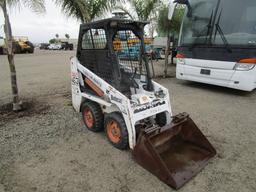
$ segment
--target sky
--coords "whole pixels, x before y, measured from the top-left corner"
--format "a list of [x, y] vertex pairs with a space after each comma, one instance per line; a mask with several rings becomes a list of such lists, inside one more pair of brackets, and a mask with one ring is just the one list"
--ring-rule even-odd
[[[55, 37], [55, 34], [59, 34], [60, 38], [65, 38], [66, 33], [70, 35], [70, 38], [74, 38], [77, 39], [79, 30], [80, 23], [75, 19], [71, 17], [68, 17], [61, 12], [61, 8], [55, 5], [52, 0], [45, 0], [46, 13], [41, 14], [37, 14], [32, 11], [28, 8], [21, 7], [19, 8], [13, 8], [9, 10], [9, 14], [13, 32], [13, 36], [24, 36], [28, 37], [31, 42], [36, 43], [40, 43], [49, 42], [49, 40]], [[3, 26], [4, 20], [3, 14], [0, 9], [0, 36], [4, 36]], [[126, 5], [127, 8], [130, 9], [130, 5]], [[163, 0], [167, 3], [169, 0]]]
[[[9, 14], [13, 32], [13, 36], [27, 36], [31, 42], [36, 43], [48, 42], [50, 38], [54, 38], [56, 33], [60, 34], [60, 38], [65, 38], [66, 33], [70, 35], [70, 38], [77, 38], [78, 36], [79, 27], [80, 23], [76, 19], [68, 17], [61, 13], [61, 8], [56, 6], [51, 0], [45, 0], [46, 9], [46, 13], [42, 14], [37, 14], [31, 11], [30, 9], [22, 7], [20, 8], [14, 8], [9, 10]], [[3, 26], [4, 20], [2, 12], [0, 12], [0, 36], [3, 36]]]

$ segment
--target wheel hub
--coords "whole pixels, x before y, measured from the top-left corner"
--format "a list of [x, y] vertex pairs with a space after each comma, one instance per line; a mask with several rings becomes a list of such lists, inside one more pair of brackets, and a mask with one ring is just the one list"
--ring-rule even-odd
[[88, 128], [92, 128], [94, 123], [93, 115], [91, 111], [92, 110], [86, 109], [84, 113], [84, 118], [86, 125]]
[[110, 139], [113, 143], [118, 143], [120, 141], [121, 137], [121, 133], [120, 128], [117, 122], [113, 121], [110, 121], [107, 125], [107, 132]]

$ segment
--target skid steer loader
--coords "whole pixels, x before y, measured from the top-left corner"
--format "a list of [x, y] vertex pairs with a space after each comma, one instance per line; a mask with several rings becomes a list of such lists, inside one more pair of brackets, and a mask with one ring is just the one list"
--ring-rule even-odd
[[[113, 146], [119, 149], [125, 149], [129, 147], [132, 151], [132, 155], [135, 161], [168, 185], [174, 188], [179, 188], [199, 172], [216, 153], [213, 147], [191, 119], [188, 114], [184, 113], [172, 117], [171, 105], [168, 90], [151, 79], [150, 70], [148, 59], [145, 53], [144, 34], [144, 26], [148, 23], [115, 18], [111, 18], [80, 25], [77, 53], [76, 57], [71, 58], [72, 103], [75, 110], [82, 113], [82, 117], [86, 128], [91, 131], [96, 132], [104, 130], [108, 139]], [[128, 43], [134, 39], [137, 40], [135, 44]], [[135, 48], [137, 52], [135, 57], [133, 54]], [[126, 56], [122, 56], [125, 50]]]

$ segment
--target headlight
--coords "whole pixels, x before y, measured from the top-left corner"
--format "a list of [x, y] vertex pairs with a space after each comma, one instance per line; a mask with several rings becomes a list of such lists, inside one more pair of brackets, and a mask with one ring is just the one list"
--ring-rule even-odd
[[247, 71], [251, 70], [256, 66], [253, 64], [237, 63], [234, 68], [234, 70], [241, 71]]
[[256, 63], [256, 58], [245, 58], [247, 59], [242, 59], [235, 65], [234, 70], [243, 71], [247, 71], [251, 70], [255, 67]]

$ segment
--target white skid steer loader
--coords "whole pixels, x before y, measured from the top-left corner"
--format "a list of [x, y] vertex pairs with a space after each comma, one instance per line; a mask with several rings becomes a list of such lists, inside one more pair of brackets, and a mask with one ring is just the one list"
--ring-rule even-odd
[[151, 79], [148, 59], [145, 53], [144, 37], [144, 26], [148, 23], [115, 18], [111, 18], [80, 25], [80, 29], [77, 52], [77, 56], [71, 59], [72, 102], [74, 107], [77, 112], [82, 112], [83, 120], [87, 129], [96, 132], [105, 130], [108, 139], [112, 145], [119, 149], [125, 149], [129, 147], [132, 151], [133, 156], [136, 162], [156, 176], [168, 185], [177, 189], [199, 172], [217, 152], [185, 112], [176, 116], [172, 116], [170, 100], [168, 90]]

